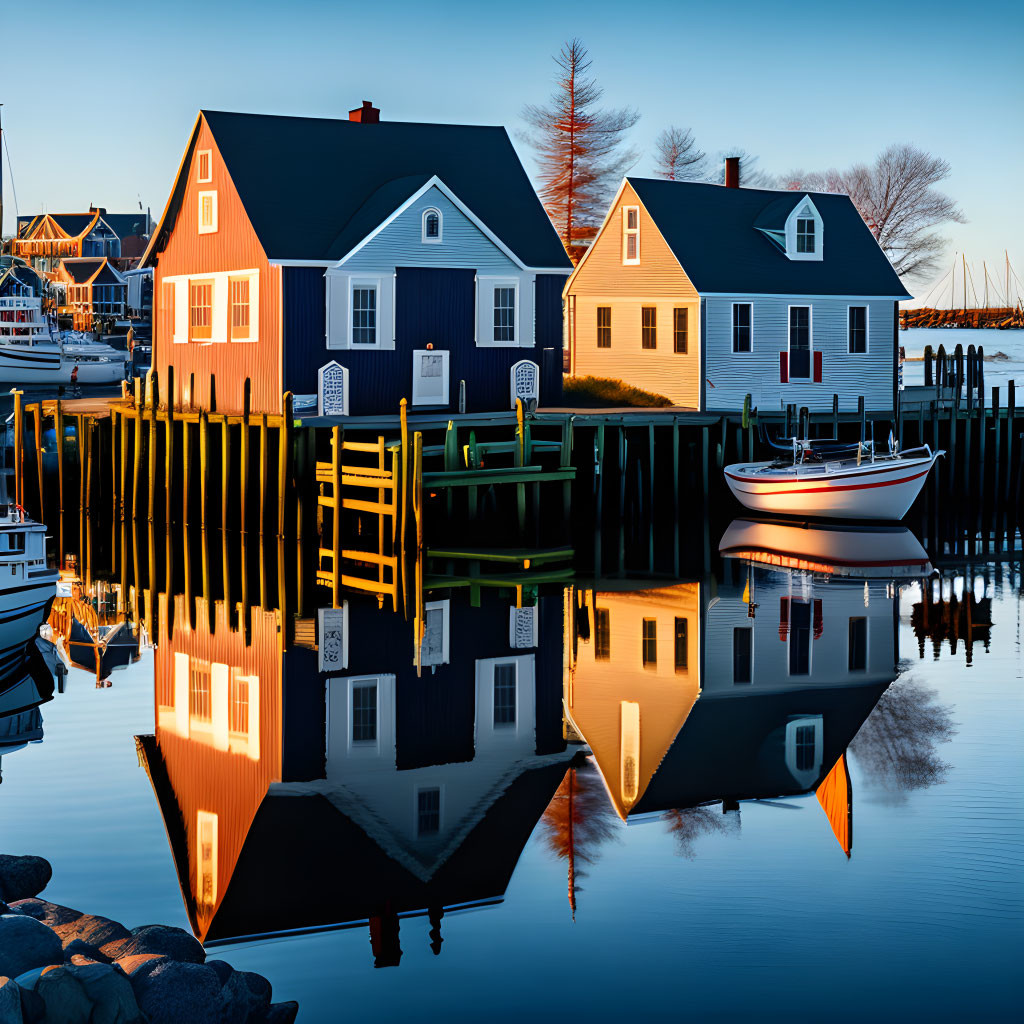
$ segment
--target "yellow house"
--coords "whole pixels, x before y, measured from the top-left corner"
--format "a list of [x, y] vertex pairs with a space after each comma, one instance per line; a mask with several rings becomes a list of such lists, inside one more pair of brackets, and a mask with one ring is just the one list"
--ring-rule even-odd
[[828, 411], [837, 395], [843, 408], [853, 408], [861, 395], [870, 409], [892, 409], [897, 394], [898, 302], [910, 296], [848, 196], [739, 187], [737, 165], [723, 185], [632, 177], [624, 180], [593, 243], [563, 288], [570, 373], [617, 379], [667, 397], [676, 405], [703, 411], [739, 411], [747, 394], [760, 409], [779, 409], [789, 404]]
[[605, 592], [568, 590], [573, 614], [565, 616], [570, 633], [566, 647], [568, 662], [564, 694], [565, 712], [570, 724], [591, 749], [615, 809], [623, 821], [639, 801], [700, 694], [700, 583], [687, 584], [635, 592]]

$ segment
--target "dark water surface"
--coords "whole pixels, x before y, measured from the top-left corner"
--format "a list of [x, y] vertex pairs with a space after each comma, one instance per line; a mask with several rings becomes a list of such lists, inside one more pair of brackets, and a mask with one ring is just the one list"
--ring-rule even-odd
[[157, 645], [98, 690], [94, 675], [76, 667], [65, 691], [43, 707], [44, 741], [1, 756], [1, 852], [42, 854], [55, 868], [45, 898], [136, 925], [158, 921], [193, 929], [234, 966], [267, 975], [278, 999], [298, 999], [301, 1022], [344, 1019], [545, 1020], [572, 1014], [592, 1019], [1009, 1019], [1018, 1009], [1012, 980], [1024, 935], [1024, 670], [1020, 563], [949, 567], [922, 578], [871, 537], [805, 533], [801, 549], [786, 551], [774, 534], [694, 580], [575, 581], [526, 594], [485, 589], [476, 608], [464, 588], [427, 593], [424, 668], [416, 676], [410, 621], [350, 594], [337, 667], [320, 672], [311, 621], [282, 652], [275, 608], [254, 608], [246, 644], [237, 620], [178, 597], [154, 612]]

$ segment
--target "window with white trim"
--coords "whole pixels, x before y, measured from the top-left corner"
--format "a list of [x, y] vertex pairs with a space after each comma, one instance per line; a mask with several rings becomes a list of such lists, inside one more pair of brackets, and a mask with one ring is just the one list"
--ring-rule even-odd
[[417, 837], [439, 834], [441, 821], [441, 792], [439, 787], [420, 788], [417, 792]]
[[429, 208], [422, 213], [422, 230], [421, 239], [424, 244], [439, 244], [442, 240], [443, 223], [441, 212], [435, 208]]
[[217, 191], [200, 191], [197, 195], [198, 233], [203, 234], [216, 232], [218, 223], [217, 196]]
[[189, 280], [189, 340], [202, 342], [211, 340], [213, 320], [212, 313], [214, 282], [210, 279]]
[[789, 375], [791, 380], [805, 380], [811, 378], [811, 353], [812, 347], [811, 306], [789, 306]]
[[798, 217], [796, 224], [796, 231], [797, 253], [814, 253], [816, 250], [815, 245], [816, 233], [815, 229], [816, 223], [813, 217]]
[[229, 277], [229, 338], [234, 341], [251, 340], [251, 330], [250, 279], [246, 277]]
[[494, 331], [493, 338], [495, 342], [514, 344], [516, 340], [516, 286], [504, 285], [498, 285], [493, 288], [493, 321]]
[[752, 303], [734, 303], [732, 307], [732, 352], [737, 353], [748, 353], [752, 351]]
[[378, 689], [376, 681], [354, 682], [351, 689], [351, 741], [352, 745], [369, 744], [376, 745], [378, 737]]
[[514, 727], [516, 723], [516, 698], [518, 665], [516, 661], [495, 663], [493, 670], [493, 723], [495, 727]]
[[866, 354], [868, 350], [868, 310], [867, 306], [849, 306], [848, 311], [848, 350], [850, 354]]
[[358, 284], [352, 286], [351, 297], [351, 325], [352, 329], [351, 340], [353, 346], [377, 345], [378, 309], [378, 288], [373, 285]]
[[623, 219], [623, 237], [622, 262], [626, 265], [634, 265], [640, 263], [639, 206], [625, 206], [622, 211]]
[[197, 183], [208, 183], [212, 181], [212, 150], [203, 150], [197, 152], [197, 175], [196, 179]]

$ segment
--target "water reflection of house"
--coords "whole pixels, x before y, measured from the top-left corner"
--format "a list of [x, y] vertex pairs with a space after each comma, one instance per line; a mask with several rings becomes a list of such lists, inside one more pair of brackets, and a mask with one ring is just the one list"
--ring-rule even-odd
[[218, 607], [213, 635], [200, 600], [194, 630], [184, 626], [186, 608], [179, 597], [173, 635], [167, 635], [165, 606], [160, 610], [160, 641], [156, 655], [157, 733], [140, 740], [164, 817], [187, 907], [196, 932], [203, 940], [369, 920], [378, 963], [398, 962], [398, 916], [501, 898], [526, 840], [563, 777], [567, 756], [561, 721], [561, 610], [559, 598], [541, 598], [535, 610], [517, 610], [497, 597], [476, 609], [457, 599], [429, 603], [423, 676], [413, 669], [410, 623], [365, 601], [349, 601], [344, 621], [346, 665], [338, 672], [320, 673], [317, 651], [309, 647], [281, 648], [276, 612], [254, 609], [249, 646]]
[[640, 799], [696, 701], [701, 689], [700, 644], [700, 583], [691, 583], [658, 589], [615, 592], [568, 590], [569, 613], [567, 617], [569, 662], [564, 693], [566, 718], [591, 748], [618, 814], [624, 819]]
[[933, 580], [923, 583], [921, 600], [912, 605], [911, 624], [918, 642], [919, 657], [924, 658], [927, 639], [931, 641], [934, 657], [938, 658], [943, 643], [948, 641], [951, 654], [956, 655], [959, 642], [963, 641], [966, 664], [972, 664], [974, 643], [980, 641], [987, 652], [990, 643], [992, 623], [992, 602], [989, 596], [977, 597], [973, 590], [957, 594], [949, 580]]
[[741, 800], [817, 791], [839, 843], [850, 852], [849, 782], [843, 752], [896, 673], [897, 601], [888, 582], [830, 578], [820, 573], [735, 566], [722, 582], [615, 594], [601, 593], [574, 598], [576, 651], [566, 685], [566, 714], [593, 753], [614, 805], [622, 818], [722, 801], [727, 809]]

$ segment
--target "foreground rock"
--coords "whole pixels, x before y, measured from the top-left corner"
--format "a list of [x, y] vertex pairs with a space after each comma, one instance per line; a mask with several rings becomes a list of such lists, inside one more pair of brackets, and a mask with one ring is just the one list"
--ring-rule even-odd
[[129, 930], [118, 922], [35, 898], [50, 876], [49, 865], [40, 858], [4, 858], [19, 863], [7, 877], [20, 879], [15, 894], [33, 890], [32, 894], [0, 902], [0, 1024], [179, 1024], [292, 1024], [298, 1012], [298, 1003], [271, 1003], [271, 984], [260, 975], [236, 970], [224, 960], [206, 961], [206, 950], [189, 932], [170, 926], [148, 925]]
[[61, 963], [63, 959], [63, 951], [60, 940], [49, 928], [32, 918], [17, 913], [0, 916], [0, 975], [14, 978], [34, 968]]
[[33, 856], [22, 856], [0, 855], [0, 900], [9, 903], [38, 895], [46, 887], [52, 876], [51, 866], [44, 858]]

